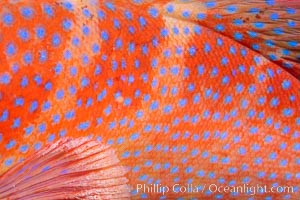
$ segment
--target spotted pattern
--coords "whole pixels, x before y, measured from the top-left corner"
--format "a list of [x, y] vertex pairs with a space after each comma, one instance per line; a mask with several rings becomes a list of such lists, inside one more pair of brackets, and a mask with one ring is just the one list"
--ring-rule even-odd
[[[218, 1], [202, 2], [197, 10], [194, 1], [179, 4], [163, 0], [148, 4], [138, 0], [126, 1], [98, 1], [80, 2], [43, 0], [36, 3], [7, 1], [0, 2], [0, 59], [2, 63], [0, 70], [0, 159], [2, 172], [48, 143], [52, 143], [61, 137], [70, 136], [74, 137], [87, 136], [112, 146], [116, 151], [121, 163], [129, 168], [128, 179], [133, 188], [137, 183], [167, 185], [171, 187], [175, 184], [192, 184], [200, 188], [205, 184], [215, 183], [228, 185], [259, 184], [272, 186], [281, 185], [290, 185], [294, 187], [295, 194], [256, 194], [263, 199], [295, 199], [299, 191], [300, 147], [299, 131], [300, 127], [300, 82], [279, 64], [274, 62], [272, 55], [265, 57], [265, 52], [258, 49], [272, 47], [273, 41], [264, 42], [254, 39], [260, 30], [267, 26], [266, 21], [253, 21], [251, 29], [246, 35], [244, 19], [234, 18], [242, 8], [234, 4], [225, 6]], [[253, 199], [248, 194], [232, 193], [181, 193], [156, 194], [143, 193], [132, 190], [132, 198], [180, 199], [188, 197], [192, 199], [202, 198], [211, 199]], [[269, 13], [268, 8], [274, 5], [274, 1], [262, 1], [270, 20], [276, 21], [281, 13]], [[258, 6], [254, 7], [250, 4], [247, 15], [251, 16], [260, 12]], [[284, 46], [299, 48], [298, 40], [290, 39]], [[293, 15], [297, 10], [290, 8], [285, 10], [286, 14]], [[274, 27], [273, 32], [278, 35], [283, 31], [280, 27]], [[220, 6], [225, 8], [220, 14], [214, 10]], [[222, 12], [226, 12], [230, 21], [223, 19]], [[295, 27], [291, 19], [286, 26]], [[288, 49], [278, 46], [287, 53]]]

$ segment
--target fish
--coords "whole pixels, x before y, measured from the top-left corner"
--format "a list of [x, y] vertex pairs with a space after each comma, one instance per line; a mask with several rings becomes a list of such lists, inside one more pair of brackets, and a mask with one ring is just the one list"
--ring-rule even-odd
[[1, 0], [0, 8], [0, 199], [208, 199], [248, 199], [297, 200], [300, 196], [300, 4], [295, 0], [78, 0]]

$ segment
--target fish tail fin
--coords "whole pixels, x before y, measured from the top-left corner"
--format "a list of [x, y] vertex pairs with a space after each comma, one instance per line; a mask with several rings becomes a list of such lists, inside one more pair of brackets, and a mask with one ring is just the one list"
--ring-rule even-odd
[[91, 197], [101, 199], [129, 199], [130, 192], [125, 175], [128, 171], [123, 167], [118, 165], [119, 161], [112, 149], [105, 145], [83, 138], [76, 139], [64, 138], [38, 151], [0, 176], [0, 199], [29, 199], [33, 200], [38, 199], [90, 199]]
[[298, 78], [300, 78], [300, 1], [296, 0], [216, 0], [199, 1], [193, 0], [172, 0], [163, 6], [164, 15], [197, 23], [212, 30], [228, 37], [261, 54], [268, 59], [277, 64]]

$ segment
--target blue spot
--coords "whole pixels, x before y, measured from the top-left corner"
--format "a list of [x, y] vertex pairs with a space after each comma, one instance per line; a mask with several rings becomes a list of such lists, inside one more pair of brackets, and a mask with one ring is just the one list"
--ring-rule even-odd
[[78, 125], [77, 128], [79, 130], [86, 130], [88, 127], [89, 129], [90, 123], [88, 120], [87, 122], [83, 122]]
[[52, 44], [54, 47], [58, 47], [60, 45], [61, 41], [60, 35], [58, 34], [54, 34], [52, 37]]
[[260, 10], [259, 8], [253, 7], [254, 8], [250, 8], [249, 11], [251, 14], [259, 14]]
[[28, 30], [23, 28], [24, 29], [19, 29], [18, 34], [20, 38], [24, 41], [28, 41], [29, 39], [29, 34]]
[[58, 114], [54, 114], [56, 115], [53, 115], [52, 119], [54, 124], [58, 123], [60, 120], [60, 115]]
[[174, 6], [171, 4], [169, 4], [169, 6], [168, 4], [166, 8], [167, 12], [172, 13], [174, 12]]
[[106, 8], [107, 8], [112, 11], [115, 11], [115, 7], [113, 3], [109, 2], [105, 2], [105, 4]]
[[101, 38], [105, 41], [107, 41], [109, 38], [109, 36], [107, 32], [106, 31], [102, 31], [101, 34]]
[[36, 34], [39, 39], [41, 39], [45, 37], [45, 31], [44, 27], [37, 27], [36, 30]]
[[30, 127], [26, 127], [25, 130], [25, 135], [27, 136], [31, 134], [33, 132], [34, 128], [33, 126], [28, 126]]
[[120, 49], [122, 46], [122, 41], [119, 37], [115, 42], [115, 45], [116, 49]]
[[244, 155], [246, 154], [246, 149], [242, 147], [240, 147], [239, 150], [239, 154]]
[[231, 5], [227, 6], [226, 10], [230, 13], [234, 13], [238, 10], [237, 9], [236, 5]]
[[288, 80], [284, 80], [281, 84], [282, 88], [286, 90], [287, 89], [289, 89], [291, 85], [291, 82]]
[[179, 29], [177, 27], [173, 27], [173, 32], [176, 36], [177, 35], [179, 34]]
[[13, 130], [15, 128], [19, 128], [21, 123], [21, 119], [19, 118], [18, 118], [14, 119], [14, 121], [12, 126]]
[[49, 134], [48, 141], [49, 143], [53, 141], [54, 141], [55, 137], [54, 133], [53, 135], [52, 133], [50, 136]]
[[130, 139], [133, 140], [135, 140], [139, 138], [139, 133], [135, 133], [133, 134], [132, 134]]
[[271, 106], [274, 107], [278, 106], [279, 104], [279, 99], [277, 98], [272, 98], [270, 104], [271, 102]]
[[193, 168], [189, 166], [189, 168], [188, 166], [185, 170], [186, 173], [191, 173], [193, 170]]
[[63, 129], [64, 130], [60, 130], [59, 135], [60, 137], [64, 137], [66, 135], [67, 131]]
[[190, 16], [190, 11], [183, 11], [182, 16], [185, 18], [189, 18]]
[[106, 116], [110, 115], [111, 111], [111, 106], [110, 105], [106, 107], [104, 111], [104, 112], [106, 115]]
[[289, 14], [294, 15], [292, 14], [296, 14], [296, 10], [293, 8], [286, 8], [286, 12]]
[[105, 13], [103, 11], [99, 10], [98, 11], [98, 18], [102, 20], [105, 18]]
[[82, 56], [82, 64], [85, 66], [89, 63], [89, 59], [88, 55], [84, 54]]
[[177, 173], [179, 170], [179, 168], [177, 167], [173, 167], [171, 170], [172, 175], [173, 173]]
[[154, 110], [158, 109], [159, 104], [158, 101], [154, 101], [150, 106], [151, 111], [152, 110]]
[[255, 164], [259, 165], [260, 164], [263, 162], [262, 158], [255, 158], [254, 160]]
[[295, 145], [294, 143], [294, 148], [292, 148], [296, 151], [300, 151], [300, 143], [296, 143]]
[[86, 8], [82, 10], [82, 14], [83, 13], [85, 17], [90, 18], [91, 16], [91, 15], [90, 11]]
[[205, 43], [204, 48], [205, 53], [207, 53], [211, 51], [211, 48], [209, 44], [207, 43]]
[[207, 158], [209, 154], [207, 151], [202, 152], [202, 156], [201, 154], [202, 158]]
[[288, 161], [286, 160], [281, 160], [280, 162], [280, 166], [285, 167], [288, 163]]
[[258, 100], [258, 104], [260, 105], [264, 105], [265, 101], [266, 101], [265, 97], [260, 97]]
[[47, 82], [44, 87], [45, 87], [45, 89], [49, 91], [50, 90], [52, 89], [52, 83], [51, 82]]
[[272, 136], [269, 135], [265, 137], [265, 142], [268, 143], [272, 142]]
[[211, 163], [215, 163], [219, 161], [218, 160], [217, 156], [212, 156], [210, 160]]
[[7, 161], [6, 159], [4, 163], [6, 167], [10, 167], [13, 163], [14, 162], [13, 159], [7, 159]]
[[39, 59], [40, 62], [45, 62], [47, 60], [48, 54], [47, 56], [47, 51], [45, 50], [41, 50], [39, 53], [40, 56]]
[[16, 63], [11, 66], [13, 67], [11, 67], [13, 72], [16, 73], [19, 71], [19, 65]]
[[275, 0], [265, 0], [266, 4], [271, 6], [275, 5]]
[[69, 19], [65, 19], [65, 21], [64, 19], [62, 24], [64, 29], [66, 30], [70, 30], [72, 26], [72, 23]]
[[124, 14], [126, 18], [126, 19], [131, 20], [132, 18], [132, 13], [129, 11], [127, 9], [124, 13]]
[[235, 32], [234, 34], [234, 38], [238, 41], [241, 41], [243, 39], [243, 35], [239, 32]]
[[232, 102], [232, 96], [228, 95], [227, 95], [224, 100], [224, 103], [227, 104]]
[[6, 52], [8, 56], [13, 56], [16, 52], [16, 48], [14, 44], [13, 43], [9, 43], [6, 48]]
[[296, 41], [288, 41], [288, 44], [289, 46], [294, 48], [298, 46], [298, 42]]
[[158, 17], [158, 10], [155, 8], [150, 8], [149, 10], [149, 14], [154, 18]]
[[258, 128], [256, 127], [251, 127], [250, 130], [251, 135], [252, 134], [256, 134], [258, 132]]
[[197, 15], [197, 19], [200, 20], [202, 20], [206, 18], [206, 14], [202, 13], [198, 13]]
[[62, 90], [58, 90], [56, 94], [56, 98], [59, 100], [61, 100], [64, 96], [64, 91]]
[[201, 34], [201, 30], [200, 26], [196, 25], [195, 27], [194, 25], [194, 31], [196, 35], [200, 35]]
[[188, 51], [189, 51], [190, 56], [195, 56], [197, 50], [196, 50], [195, 46], [191, 46], [193, 47], [190, 47]]
[[278, 20], [279, 18], [279, 14], [277, 13], [274, 13], [270, 14], [270, 19], [274, 21]]
[[264, 28], [265, 24], [266, 23], [260, 22], [254, 22], [253, 24], [255, 28], [260, 29]]
[[285, 110], [284, 108], [282, 112], [284, 116], [288, 117], [292, 116], [294, 112], [293, 109], [289, 108], [285, 108]]
[[5, 74], [0, 75], [0, 84], [8, 85], [10, 82], [11, 78], [9, 74], [7, 73], [3, 73]]
[[229, 77], [228, 76], [224, 76], [222, 79], [222, 84], [228, 84], [229, 82]]
[[161, 36], [164, 37], [168, 36], [168, 29], [164, 28], [162, 28], [160, 32]]
[[72, 39], [72, 43], [74, 46], [78, 46], [80, 41], [79, 38], [75, 37]]
[[225, 29], [224, 25], [220, 24], [217, 24], [215, 27], [216, 30], [221, 32], [225, 30]]
[[89, 79], [85, 77], [84, 76], [81, 80], [81, 86], [83, 87], [87, 87], [89, 84]]
[[232, 167], [230, 168], [229, 168], [228, 172], [232, 174], [236, 173], [237, 171], [237, 169]]
[[292, 20], [288, 20], [288, 26], [291, 27], [295, 27], [296, 26], [296, 22]]
[[24, 153], [28, 150], [29, 146], [27, 145], [23, 145], [20, 147], [20, 151], [23, 153]]
[[139, 17], [139, 22], [142, 27], [146, 26], [146, 22], [145, 18], [141, 17]]
[[256, 87], [253, 83], [252, 85], [250, 85], [248, 90], [250, 94], [252, 94], [256, 91]]
[[90, 32], [90, 28], [87, 26], [85, 24], [82, 28], [82, 31], [85, 36], [87, 36]]
[[14, 147], [15, 147], [16, 143], [16, 141], [14, 140], [10, 140], [8, 144], [6, 144], [6, 149], [9, 150]]
[[46, 128], [46, 124], [44, 123], [43, 123], [38, 126], [39, 130], [40, 133], [45, 132]]
[[278, 35], [282, 35], [284, 32], [282, 28], [277, 27], [273, 29], [273, 32]]
[[50, 17], [53, 17], [54, 14], [53, 9], [50, 5], [47, 4], [43, 6], [43, 9], [44, 13]]
[[126, 98], [124, 101], [124, 106], [129, 106], [131, 103], [131, 99], [130, 98]]
[[243, 20], [241, 19], [234, 19], [233, 24], [237, 26], [239, 26], [243, 25]]
[[197, 172], [197, 176], [202, 177], [206, 176], [205, 175], [205, 172], [202, 170], [201, 170]]
[[30, 108], [30, 112], [33, 112], [37, 110], [38, 106], [38, 102], [37, 101], [33, 101]]
[[11, 25], [12, 24], [14, 20], [13, 16], [9, 13], [5, 13], [2, 18], [3, 23], [6, 25]]
[[21, 85], [22, 87], [26, 87], [28, 84], [28, 80], [26, 76], [23, 76], [22, 78]]
[[24, 63], [28, 65], [32, 63], [32, 54], [30, 52], [26, 52], [23, 56], [23, 59]]
[[65, 118], [69, 120], [70, 119], [74, 118], [75, 114], [75, 112], [76, 111], [72, 110], [70, 111], [65, 114]]
[[212, 8], [216, 6], [216, 2], [214, 1], [209, 1], [205, 3], [205, 6], [208, 8]]
[[43, 104], [42, 109], [43, 113], [44, 112], [50, 109], [51, 105], [49, 101], [47, 101]]
[[22, 12], [23, 17], [27, 18], [31, 18], [33, 16], [33, 12], [34, 13], [32, 8], [28, 7], [25, 7], [21, 9], [21, 14]]

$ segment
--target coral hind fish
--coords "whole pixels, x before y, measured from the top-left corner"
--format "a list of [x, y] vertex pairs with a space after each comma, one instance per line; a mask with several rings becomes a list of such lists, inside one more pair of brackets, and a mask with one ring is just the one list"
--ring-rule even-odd
[[[300, 74], [300, 3], [295, 0], [284, 1], [262, 0], [127, 0], [40, 0], [1, 0], [0, 5], [0, 116], [0, 199], [227, 199], [299, 199], [300, 193], [300, 84], [298, 79]], [[246, 190], [233, 190], [242, 186], [247, 188], [266, 187], [266, 191]], [[190, 187], [191, 191], [184, 190]]]

